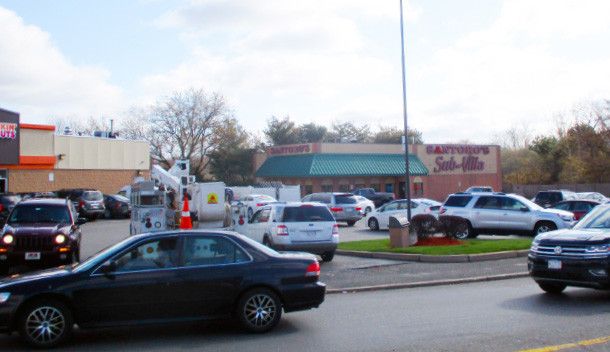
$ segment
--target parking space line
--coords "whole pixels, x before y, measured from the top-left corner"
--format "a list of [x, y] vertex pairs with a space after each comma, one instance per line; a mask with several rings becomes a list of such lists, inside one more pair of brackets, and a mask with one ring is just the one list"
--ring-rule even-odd
[[589, 346], [597, 344], [606, 343], [610, 341], [610, 336], [604, 337], [590, 340], [586, 340], [578, 342], [561, 345], [544, 347], [535, 349], [519, 351], [520, 352], [550, 352], [563, 350], [580, 346]]

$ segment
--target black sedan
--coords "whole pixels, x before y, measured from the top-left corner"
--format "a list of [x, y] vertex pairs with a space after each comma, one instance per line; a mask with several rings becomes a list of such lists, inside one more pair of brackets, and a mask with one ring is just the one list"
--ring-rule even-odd
[[49, 348], [57, 346], [70, 336], [74, 323], [82, 329], [112, 326], [201, 320], [233, 317], [249, 332], [267, 332], [277, 325], [282, 313], [316, 308], [324, 301], [325, 285], [319, 281], [320, 266], [315, 256], [304, 253], [280, 254], [239, 234], [225, 231], [178, 231], [142, 235], [130, 237], [79, 264], [22, 275], [17, 275], [0, 280], [0, 332], [18, 331], [25, 342], [37, 348]]
[[131, 209], [130, 200], [124, 196], [118, 195], [104, 195], [103, 198], [104, 198], [105, 210], [104, 217], [108, 219], [109, 218], [122, 218], [129, 217], [131, 213]]
[[568, 286], [586, 287], [600, 289], [610, 289], [610, 205], [598, 205], [571, 229], [556, 230], [538, 235], [533, 241], [528, 257], [528, 268], [531, 276], [544, 291], [551, 293], [560, 293]]

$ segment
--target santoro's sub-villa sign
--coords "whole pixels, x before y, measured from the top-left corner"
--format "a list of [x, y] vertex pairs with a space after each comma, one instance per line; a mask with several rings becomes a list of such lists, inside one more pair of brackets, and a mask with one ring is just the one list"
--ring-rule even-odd
[[433, 170], [434, 173], [461, 170], [462, 172], [475, 171], [485, 171], [485, 161], [479, 159], [481, 157], [490, 154], [490, 146], [460, 145], [428, 145], [426, 148], [426, 154], [439, 155], [434, 159], [435, 166]]

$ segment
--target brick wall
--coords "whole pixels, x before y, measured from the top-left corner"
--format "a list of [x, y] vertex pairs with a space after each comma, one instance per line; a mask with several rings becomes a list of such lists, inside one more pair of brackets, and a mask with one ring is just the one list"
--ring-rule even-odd
[[[133, 183], [134, 177], [138, 176], [136, 170], [40, 170], [12, 169], [8, 171], [8, 191], [16, 193], [23, 192], [41, 192], [54, 191], [65, 188], [89, 188], [96, 189], [108, 194], [114, 194], [122, 187]], [[149, 175], [148, 171], [143, 171], [143, 176], [148, 179]], [[49, 180], [52, 173], [53, 181]]]

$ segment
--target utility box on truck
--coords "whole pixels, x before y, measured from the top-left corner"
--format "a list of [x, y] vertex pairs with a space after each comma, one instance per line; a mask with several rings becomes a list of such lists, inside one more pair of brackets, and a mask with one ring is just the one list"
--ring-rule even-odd
[[130, 235], [134, 235], [142, 233], [163, 231], [167, 230], [166, 211], [166, 192], [155, 189], [155, 181], [146, 181], [135, 184], [131, 188], [131, 212]]

